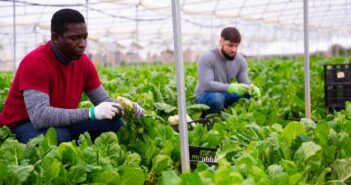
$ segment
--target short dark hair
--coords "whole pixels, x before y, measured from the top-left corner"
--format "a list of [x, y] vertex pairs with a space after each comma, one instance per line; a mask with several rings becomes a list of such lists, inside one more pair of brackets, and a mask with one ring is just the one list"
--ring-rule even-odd
[[221, 33], [221, 37], [225, 40], [229, 40], [230, 42], [239, 43], [241, 42], [241, 36], [237, 28], [233, 27], [227, 27], [223, 29]]
[[72, 23], [85, 23], [85, 20], [82, 14], [76, 10], [72, 9], [61, 9], [53, 14], [51, 21], [51, 32], [55, 32], [59, 34], [63, 34], [66, 29], [66, 25]]

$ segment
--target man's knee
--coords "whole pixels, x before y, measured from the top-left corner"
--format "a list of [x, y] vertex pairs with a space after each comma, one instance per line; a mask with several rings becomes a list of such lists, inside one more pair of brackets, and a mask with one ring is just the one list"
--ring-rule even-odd
[[115, 118], [111, 120], [103, 120], [87, 121], [81, 122], [77, 124], [73, 125], [72, 130], [72, 139], [76, 139], [80, 136], [79, 135], [85, 132], [87, 132], [89, 133], [92, 140], [93, 140], [101, 134], [101, 133], [110, 131], [117, 132], [120, 127], [124, 125], [124, 122], [119, 118]]
[[[26, 143], [30, 140], [40, 135], [41, 134], [45, 135], [48, 130], [49, 129], [39, 129], [39, 130], [34, 128], [31, 122], [27, 122], [27, 123], [22, 124], [13, 129], [12, 131], [16, 136], [17, 139], [22, 143]], [[71, 136], [67, 128], [56, 128], [55, 129], [57, 136], [57, 142], [59, 143], [69, 141], [71, 140]]]
[[219, 111], [223, 109], [224, 109], [224, 100], [225, 100], [223, 96], [213, 96], [212, 98], [208, 100], [208, 105], [213, 109], [217, 111]]
[[209, 93], [203, 94], [200, 98], [199, 96], [198, 101], [199, 103], [208, 105], [211, 108], [205, 112], [208, 113], [213, 113], [218, 112], [224, 109], [224, 105], [225, 99], [224, 95], [222, 93], [218, 93], [214, 92], [213, 93]]
[[55, 128], [57, 136], [57, 140], [58, 144], [63, 142], [67, 142], [72, 140], [71, 135], [71, 134], [67, 128]]
[[123, 123], [122, 119], [118, 118], [115, 118], [111, 120], [101, 120], [99, 124], [101, 125], [100, 128], [102, 132], [111, 131], [117, 132], [120, 127], [124, 125], [124, 121]]

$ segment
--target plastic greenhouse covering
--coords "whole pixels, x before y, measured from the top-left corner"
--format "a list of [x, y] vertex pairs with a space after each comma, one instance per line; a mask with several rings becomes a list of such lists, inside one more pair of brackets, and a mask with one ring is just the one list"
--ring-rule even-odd
[[[148, 55], [157, 54], [164, 50], [173, 49], [172, 20], [172, 8], [171, 1], [139, 0], [64, 0], [60, 1], [44, 0], [31, 0], [14, 1], [0, 0], [0, 59], [10, 61], [14, 58], [12, 50], [14, 30], [14, 17], [17, 49], [17, 61], [19, 61], [26, 52], [50, 38], [50, 20], [53, 13], [62, 8], [73, 8], [79, 10], [87, 18], [89, 33], [89, 44], [88, 51], [92, 53], [100, 53], [113, 48], [140, 54], [145, 59]], [[182, 40], [183, 50], [192, 49], [200, 52], [217, 45], [219, 32], [224, 27], [229, 25], [238, 27], [244, 37], [240, 48], [243, 55], [256, 56], [278, 54], [293, 54], [303, 53], [303, 0], [263, 0], [259, 1], [251, 0], [180, 0], [180, 9], [182, 29]], [[347, 0], [309, 0], [309, 11], [310, 51], [326, 50], [332, 43], [337, 43], [343, 46], [349, 46], [351, 42], [350, 24], [351, 20], [351, 2]]]

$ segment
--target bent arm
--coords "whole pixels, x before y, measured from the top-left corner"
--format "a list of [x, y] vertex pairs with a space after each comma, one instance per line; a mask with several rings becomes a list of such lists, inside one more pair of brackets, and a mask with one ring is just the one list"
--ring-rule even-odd
[[237, 76], [237, 81], [240, 83], [250, 84], [249, 78], [248, 75], [248, 68], [247, 63], [245, 59], [242, 59], [241, 68]]
[[[228, 90], [229, 84], [224, 83], [220, 82], [214, 80], [215, 72], [213, 71], [215, 71], [214, 67], [209, 60], [204, 57], [201, 57], [199, 61], [198, 70], [198, 77], [199, 85], [204, 88], [205, 91], [217, 91], [224, 92]], [[216, 72], [220, 72], [222, 71], [218, 71]]]
[[89, 109], [69, 109], [57, 108], [50, 106], [50, 99], [48, 94], [42, 92], [37, 90], [28, 89], [23, 91], [25, 105], [31, 122], [32, 122], [34, 128], [39, 129], [51, 127], [57, 127], [66, 126], [80, 121], [89, 120]]
[[95, 89], [91, 90], [92, 91], [86, 92], [86, 93], [89, 99], [95, 106], [100, 104], [102, 102], [117, 102], [111, 98], [107, 93], [105, 89], [100, 85], [100, 86]]
[[111, 98], [107, 93], [105, 89], [100, 85], [100, 86], [95, 89], [92, 90], [88, 92], [86, 92], [87, 95], [90, 100], [95, 106], [101, 103], [102, 102], [117, 102]]

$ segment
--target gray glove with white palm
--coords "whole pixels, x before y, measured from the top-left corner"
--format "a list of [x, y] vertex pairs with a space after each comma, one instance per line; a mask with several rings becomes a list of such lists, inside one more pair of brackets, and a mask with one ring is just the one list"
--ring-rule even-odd
[[120, 97], [116, 97], [118, 98], [116, 99], [119, 104], [123, 107], [126, 112], [130, 112], [133, 111], [134, 115], [138, 118], [139, 118], [144, 115], [145, 111], [144, 110], [138, 103], [134, 102], [131, 101], [126, 98], [119, 96]]

